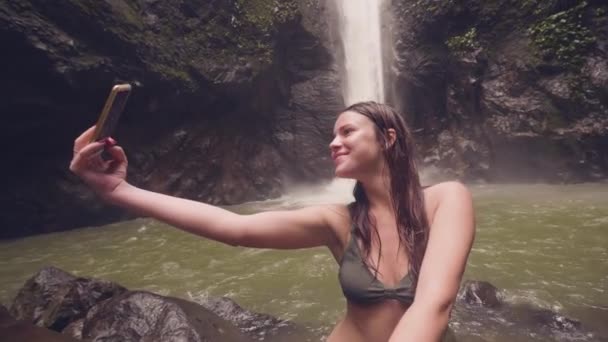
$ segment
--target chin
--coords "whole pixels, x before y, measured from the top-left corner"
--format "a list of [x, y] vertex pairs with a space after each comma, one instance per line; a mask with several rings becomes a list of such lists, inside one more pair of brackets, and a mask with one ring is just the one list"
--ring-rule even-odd
[[353, 179], [355, 178], [353, 173], [348, 170], [346, 170], [342, 168], [336, 168], [334, 173], [335, 177], [340, 178], [349, 179]]

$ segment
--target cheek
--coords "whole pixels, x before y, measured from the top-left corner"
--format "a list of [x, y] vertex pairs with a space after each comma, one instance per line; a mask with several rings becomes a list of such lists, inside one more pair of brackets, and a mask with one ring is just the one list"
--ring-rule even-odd
[[377, 141], [373, 137], [369, 137], [361, 140], [358, 144], [355, 151], [357, 156], [362, 160], [369, 161], [373, 161], [383, 154]]

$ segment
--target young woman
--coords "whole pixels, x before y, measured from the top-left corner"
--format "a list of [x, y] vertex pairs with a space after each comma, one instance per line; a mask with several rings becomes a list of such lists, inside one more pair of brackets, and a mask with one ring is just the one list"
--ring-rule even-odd
[[338, 116], [334, 129], [335, 137], [329, 147], [335, 164], [335, 176], [355, 179], [354, 202], [348, 205], [320, 205], [296, 210], [264, 212], [252, 215], [239, 215], [214, 206], [139, 189], [126, 182], [127, 160], [121, 147], [114, 145], [109, 150], [114, 160], [104, 162], [99, 155], [103, 142], [88, 143], [93, 132], [92, 127], [76, 139], [70, 169], [106, 201], [157, 219], [198, 235], [232, 245], [265, 248], [290, 249], [327, 246], [340, 266], [339, 278], [347, 303], [346, 317], [339, 322], [329, 337], [329, 342], [386, 341], [439, 341], [444, 333], [473, 241], [475, 228], [471, 193], [459, 182], [446, 182], [425, 188], [421, 187], [413, 155], [413, 144], [411, 135], [402, 118], [389, 106], [372, 102], [363, 102], [350, 106]]

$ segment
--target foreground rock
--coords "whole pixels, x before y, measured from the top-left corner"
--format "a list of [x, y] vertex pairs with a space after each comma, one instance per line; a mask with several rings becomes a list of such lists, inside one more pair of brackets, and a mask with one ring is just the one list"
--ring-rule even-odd
[[194, 342], [215, 341], [244, 342], [253, 340], [241, 332], [229, 322], [221, 318], [197, 304], [176, 298], [166, 297], [146, 292], [136, 291], [129, 291], [100, 304], [89, 311], [83, 323], [82, 338], [93, 341], [190, 341]]
[[60, 332], [71, 323], [84, 317], [91, 308], [97, 304], [127, 291], [127, 289], [115, 283], [103, 280], [76, 277], [55, 267], [45, 267], [27, 281], [16, 297], [10, 309], [12, 316], [19, 320], [29, 321], [36, 325]]
[[494, 308], [499, 307], [502, 303], [500, 294], [498, 289], [489, 282], [481, 281], [475, 281], [467, 280], [462, 285], [458, 295], [458, 299], [470, 305], [478, 305], [490, 308]]
[[318, 340], [318, 336], [316, 336], [309, 330], [292, 322], [274, 317], [270, 315], [248, 311], [229, 298], [225, 297], [219, 298], [207, 298], [201, 302], [201, 305], [223, 318], [235, 324], [238, 328], [249, 336], [261, 341], [314, 341]]
[[38, 342], [42, 341], [47, 342], [76, 342], [80, 340], [47, 329], [36, 326], [29, 322], [25, 321], [19, 321], [12, 317], [4, 306], [0, 305], [0, 342]]
[[[99, 280], [75, 277], [57, 268], [47, 267], [28, 280], [17, 296], [11, 308], [12, 317], [5, 308], [0, 307], [0, 337], [9, 336], [7, 341], [31, 341], [42, 340], [55, 341], [70, 341], [74, 338], [92, 341], [255, 341], [281, 342], [286, 341], [318, 341], [321, 337], [311, 329], [269, 315], [247, 311], [228, 298], [206, 298], [197, 303], [142, 291], [128, 291], [119, 285]], [[462, 333], [467, 337], [476, 335], [483, 336], [490, 333], [519, 340], [525, 340], [532, 336], [545, 336], [556, 341], [594, 340], [603, 338], [577, 320], [555, 311], [540, 308], [530, 304], [514, 304], [505, 299], [503, 292], [486, 281], [466, 281], [460, 289], [450, 324], [457, 337]]]
[[526, 336], [546, 336], [552, 340], [561, 341], [593, 340], [600, 337], [577, 320], [566, 316], [558, 312], [538, 307], [528, 304], [515, 304], [505, 301], [501, 291], [487, 281], [473, 281], [469, 280], [463, 283], [458, 295], [454, 314], [458, 318], [455, 324], [468, 330], [475, 331], [475, 325], [483, 325], [485, 330], [493, 331], [502, 336], [510, 336], [516, 339], [520, 339]]
[[[35, 331], [47, 331], [33, 326], [44, 327], [74, 338], [96, 341], [114, 340], [119, 341], [249, 341], [257, 340], [274, 341], [314, 341], [319, 338], [296, 324], [267, 315], [246, 310], [228, 298], [208, 299], [202, 305], [177, 298], [163, 296], [143, 291], [130, 291], [115, 283], [96, 279], [78, 278], [55, 267], [45, 267], [27, 281], [16, 297], [10, 309], [11, 314], [5, 309], [0, 308], [0, 314], [10, 323], [10, 327], [3, 327], [0, 336], [4, 332], [13, 334], [17, 330], [25, 332], [29, 329]], [[17, 326], [15, 319], [21, 320]]]

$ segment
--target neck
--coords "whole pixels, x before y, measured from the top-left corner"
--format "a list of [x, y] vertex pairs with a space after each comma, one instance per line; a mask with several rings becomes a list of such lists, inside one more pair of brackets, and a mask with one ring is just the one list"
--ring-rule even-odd
[[375, 210], [388, 210], [392, 213], [393, 209], [390, 191], [390, 177], [388, 171], [380, 172], [367, 179], [361, 181], [370, 205], [370, 209]]

